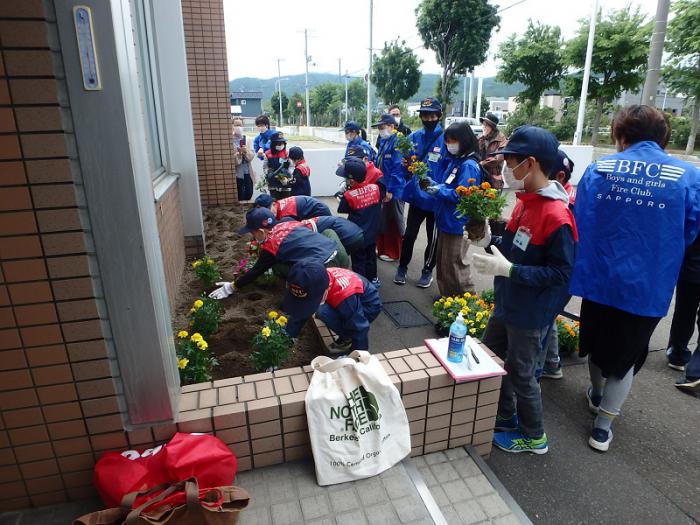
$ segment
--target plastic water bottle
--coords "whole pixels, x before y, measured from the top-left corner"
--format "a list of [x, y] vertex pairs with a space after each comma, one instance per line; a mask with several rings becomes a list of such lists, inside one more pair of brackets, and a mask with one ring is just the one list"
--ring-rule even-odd
[[458, 363], [463, 361], [464, 349], [467, 331], [461, 311], [450, 327], [448, 348], [447, 357], [448, 361]]

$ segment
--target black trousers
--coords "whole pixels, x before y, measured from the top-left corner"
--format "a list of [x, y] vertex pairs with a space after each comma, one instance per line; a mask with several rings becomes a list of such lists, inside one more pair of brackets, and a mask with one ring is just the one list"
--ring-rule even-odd
[[687, 349], [688, 344], [693, 334], [698, 316], [698, 310], [700, 306], [700, 284], [682, 280], [678, 280], [676, 292], [675, 306], [670, 333], [669, 345], [680, 351]]
[[376, 243], [372, 243], [360, 249], [356, 250], [351, 254], [352, 268], [353, 271], [363, 276], [370, 281], [371, 281], [377, 277], [376, 247]]
[[409, 205], [406, 228], [404, 236], [399, 266], [403, 268], [407, 268], [412, 258], [413, 250], [421, 225], [425, 220], [426, 226], [425, 226], [428, 242], [424, 254], [424, 261], [423, 272], [429, 271], [432, 272], [436, 265], [437, 259], [436, 255], [437, 237], [437, 230], [435, 226], [434, 213], [431, 211], [426, 211], [414, 205]]
[[238, 178], [236, 179], [237, 189], [237, 196], [239, 201], [246, 201], [251, 199], [253, 194], [253, 184], [252, 179], [249, 173], [245, 173], [243, 179]]

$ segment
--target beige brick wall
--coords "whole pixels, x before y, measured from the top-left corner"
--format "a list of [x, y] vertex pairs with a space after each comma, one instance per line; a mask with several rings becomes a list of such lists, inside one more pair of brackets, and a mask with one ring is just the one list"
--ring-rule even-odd
[[182, 0], [182, 7], [187, 56], [191, 101], [201, 200], [203, 206], [232, 204], [237, 201], [236, 185], [232, 155], [229, 88], [223, 6], [223, 0]]
[[185, 248], [180, 198], [179, 184], [175, 183], [156, 204], [156, 213], [163, 261], [168, 295], [171, 312], [174, 310], [177, 291], [182, 278], [185, 261]]

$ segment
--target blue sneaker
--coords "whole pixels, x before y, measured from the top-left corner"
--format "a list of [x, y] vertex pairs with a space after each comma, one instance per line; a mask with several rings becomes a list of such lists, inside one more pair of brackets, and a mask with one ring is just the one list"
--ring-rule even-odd
[[563, 373], [561, 365], [557, 364], [556, 366], [545, 364], [542, 371], [541, 377], [549, 379], [563, 379]]
[[598, 428], [593, 428], [588, 442], [590, 447], [598, 451], [603, 452], [609, 451], [608, 450], [611, 442], [613, 438], [612, 430], [605, 430]]
[[508, 418], [504, 418], [497, 414], [495, 424], [495, 432], [506, 432], [515, 431], [519, 430], [519, 423], [517, 413]]
[[593, 395], [593, 391], [592, 386], [589, 386], [586, 391], [586, 396], [588, 404], [589, 409], [592, 414], [597, 415], [599, 410], [599, 406], [603, 396], [597, 395]]
[[668, 361], [668, 367], [680, 371], [684, 371], [686, 365], [689, 361], [692, 355], [690, 351], [686, 348], [682, 350], [678, 350], [675, 346], [671, 346], [667, 349], [666, 354]]
[[375, 288], [379, 289], [381, 286], [381, 281], [378, 277], [374, 277], [376, 278], [372, 279], [371, 284], [373, 284]]
[[407, 268], [403, 268], [399, 266], [395, 275], [393, 281], [395, 284], [402, 285], [406, 284], [406, 282]]
[[433, 278], [432, 271], [423, 271], [420, 279], [416, 284], [417, 287], [422, 288], [428, 288], [431, 284], [433, 280]]
[[546, 434], [543, 434], [541, 438], [531, 438], [523, 434], [519, 431], [511, 432], [498, 432], [494, 434], [493, 443], [496, 447], [506, 452], [513, 453], [529, 452], [540, 455], [548, 452], [548, 442]]

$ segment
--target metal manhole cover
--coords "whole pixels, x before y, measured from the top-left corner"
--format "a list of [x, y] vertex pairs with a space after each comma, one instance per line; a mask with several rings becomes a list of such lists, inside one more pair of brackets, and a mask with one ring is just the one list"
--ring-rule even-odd
[[428, 325], [432, 324], [427, 318], [408, 301], [396, 301], [394, 302], [386, 302], [382, 305], [384, 311], [398, 327], [414, 327]]

